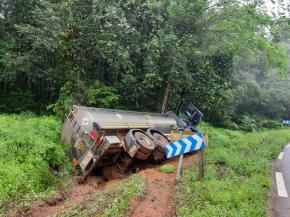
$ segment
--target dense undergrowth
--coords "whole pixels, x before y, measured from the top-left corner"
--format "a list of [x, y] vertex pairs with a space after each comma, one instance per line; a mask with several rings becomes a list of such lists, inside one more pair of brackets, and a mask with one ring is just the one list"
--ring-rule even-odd
[[290, 129], [268, 130], [259, 132], [245, 133], [245, 132], [214, 128], [206, 124], [201, 128], [209, 133], [209, 147], [205, 152], [206, 164], [205, 179], [203, 182], [197, 181], [195, 167], [185, 173], [181, 182], [178, 186], [176, 199], [178, 216], [183, 216], [202, 217], [206, 216], [217, 217], [248, 217], [267, 216], [267, 196], [271, 181], [270, 176], [272, 160], [277, 157], [278, 153], [282, 150], [282, 147], [290, 141]]
[[67, 158], [64, 145], [60, 143], [59, 133], [60, 122], [52, 116], [47, 116], [39, 117], [27, 115], [0, 115], [0, 200], [1, 210], [5, 208], [12, 201], [16, 204], [24, 205], [31, 200], [45, 195], [57, 186], [66, 175], [66, 170], [62, 167], [67, 163]]

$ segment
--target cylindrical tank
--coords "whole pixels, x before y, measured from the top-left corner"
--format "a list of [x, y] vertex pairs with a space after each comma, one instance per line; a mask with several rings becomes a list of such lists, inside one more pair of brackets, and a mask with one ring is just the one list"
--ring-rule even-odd
[[[80, 169], [83, 177], [87, 177], [92, 171], [95, 168], [107, 167], [113, 165], [120, 167], [125, 167], [121, 165], [124, 160], [128, 159], [128, 153], [131, 158], [137, 157], [136, 158], [144, 160], [149, 158], [155, 147], [152, 139], [144, 132], [149, 129], [154, 129], [164, 134], [170, 134], [170, 131], [177, 128], [177, 123], [174, 116], [170, 116], [170, 114], [161, 114], [141, 112], [116, 110], [110, 109], [94, 108], [79, 106], [73, 106], [72, 111], [68, 114], [63, 126], [61, 137], [63, 141], [69, 145], [73, 164]], [[146, 138], [150, 140], [150, 147], [140, 141]], [[134, 138], [138, 139], [137, 133], [140, 137], [137, 144]], [[126, 147], [125, 143], [128, 143]], [[127, 138], [125, 142], [125, 137]]]
[[165, 148], [171, 138], [169, 138], [171, 131], [177, 129], [191, 131], [200, 120], [203, 114], [194, 107], [186, 113], [190, 117], [186, 120], [180, 119], [173, 113], [160, 114], [154, 113], [95, 108], [80, 106], [73, 106], [72, 112], [68, 113], [63, 126], [61, 139], [70, 146], [72, 162], [84, 179], [95, 169], [102, 171], [108, 167], [113, 168], [117, 171], [122, 173], [136, 160], [140, 160], [144, 161], [151, 160], [158, 162], [163, 161], [165, 154]]
[[176, 120], [173, 118], [165, 114], [160, 114], [143, 112], [129, 111], [118, 110], [98, 108], [94, 108], [79, 106], [74, 106], [72, 111], [75, 118], [78, 122], [85, 130], [89, 132], [93, 130], [97, 130], [101, 129], [107, 131], [105, 130], [124, 129], [130, 129], [134, 128], [145, 129], [152, 128], [157, 129], [163, 133], [169, 133], [172, 129], [176, 128]]

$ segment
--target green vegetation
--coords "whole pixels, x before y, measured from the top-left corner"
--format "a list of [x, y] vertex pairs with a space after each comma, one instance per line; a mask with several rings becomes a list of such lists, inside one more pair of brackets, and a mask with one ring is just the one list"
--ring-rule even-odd
[[145, 191], [145, 181], [142, 177], [137, 175], [134, 175], [129, 178], [123, 181], [116, 186], [90, 198], [88, 201], [83, 202], [61, 214], [57, 217], [69, 217], [80, 216], [87, 217], [91, 216], [106, 217], [121, 217], [125, 216], [127, 210], [128, 212], [129, 204], [130, 200], [134, 197], [137, 199], [143, 196]]
[[45, 117], [37, 117], [27, 114], [25, 115], [0, 115], [0, 198], [0, 206], [4, 209], [11, 201], [16, 205], [24, 206], [27, 201], [46, 195], [56, 187], [61, 182], [59, 176], [63, 179], [67, 174], [66, 169], [62, 168], [68, 161], [68, 157], [65, 152], [65, 148], [60, 142], [58, 131], [59, 133], [60, 122], [54, 117], [49, 116]]
[[[260, 216], [265, 214], [265, 204], [266, 192], [269, 185], [269, 167], [271, 160], [290, 137], [285, 130], [281, 130], [281, 119], [290, 119], [289, 67], [290, 39], [289, 18], [280, 11], [287, 10], [287, 0], [279, 0], [278, 13], [271, 16], [264, 10], [266, 1], [254, 0], [245, 1], [235, 0], [126, 0], [118, 1], [96, 0], [2, 0], [0, 6], [0, 206], [6, 208], [10, 201], [14, 200], [23, 207], [29, 199], [46, 195], [60, 183], [59, 177], [67, 177], [69, 167], [64, 145], [59, 142], [60, 118], [75, 104], [87, 106], [156, 112], [175, 111], [178, 116], [185, 103], [193, 102], [204, 114], [204, 120], [216, 126], [238, 131], [216, 129], [206, 125], [212, 144], [206, 153], [207, 161], [206, 181], [202, 183], [196, 182], [191, 172], [185, 175], [183, 182], [188, 183], [188, 188], [181, 189], [178, 212], [183, 215], [218, 216]], [[125, 188], [133, 191], [128, 195], [118, 186], [120, 196], [111, 190], [95, 202], [102, 204], [112, 195], [118, 199], [103, 211], [92, 201], [91, 211], [86, 214], [114, 215], [125, 212], [127, 203], [137, 186], [131, 188], [125, 184]], [[170, 165], [163, 165], [159, 171], [172, 172]], [[80, 208], [71, 209], [72, 213], [83, 212]], [[31, 113], [52, 116], [35, 116]], [[22, 116], [22, 112], [30, 113]]]
[[174, 169], [173, 165], [169, 164], [165, 164], [161, 166], [160, 165], [159, 171], [163, 172], [164, 173], [171, 173], [175, 170]]
[[[62, 115], [74, 104], [102, 107], [149, 111], [178, 110], [183, 102], [192, 102], [204, 112], [206, 120], [214, 124], [233, 128], [243, 121], [245, 115], [255, 119], [262, 117], [278, 119], [285, 118], [289, 115], [289, 79], [282, 85], [276, 78], [280, 76], [287, 77], [288, 66], [287, 46], [289, 52], [289, 18], [277, 13], [275, 19], [262, 10], [265, 5], [264, 1], [253, 0], [242, 3], [238, 0], [132, 0], [116, 1], [94, 0], [2, 0], [0, 7], [0, 112], [17, 113], [24, 111], [31, 111], [42, 114], [50, 112]], [[286, 0], [280, 0], [279, 7], [286, 7]], [[271, 79], [263, 79], [271, 74]], [[274, 84], [269, 88], [269, 81]]]
[[190, 171], [185, 172], [177, 191], [177, 211], [179, 216], [204, 217], [202, 216], [221, 217], [244, 216], [254, 217], [267, 215], [267, 195], [271, 183], [270, 176], [270, 171], [272, 160], [277, 157], [283, 146], [290, 141], [290, 135], [289, 130], [279, 129], [281, 130], [268, 130], [260, 132], [248, 133], [223, 129], [214, 128], [209, 125], [205, 124], [202, 127], [204, 131], [209, 132], [210, 147], [205, 152], [206, 166], [204, 182], [197, 181], [195, 167]]

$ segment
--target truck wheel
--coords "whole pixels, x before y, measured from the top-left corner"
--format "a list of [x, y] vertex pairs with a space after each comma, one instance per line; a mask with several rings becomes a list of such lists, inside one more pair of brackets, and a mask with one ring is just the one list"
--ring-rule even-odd
[[152, 129], [148, 129], [146, 133], [153, 139], [153, 143], [154, 142], [156, 147], [155, 150], [165, 155], [165, 149], [168, 144], [169, 144], [167, 138], [167, 137], [157, 130]]
[[140, 130], [136, 129], [137, 130], [132, 129], [126, 134], [125, 139], [125, 143], [126, 151], [128, 152], [133, 145], [138, 146], [138, 149], [134, 157], [141, 160], [146, 160], [150, 155], [153, 150], [154, 150], [155, 146], [155, 145], [151, 138], [144, 132]]
[[149, 157], [151, 153], [154, 149], [155, 147], [154, 143], [149, 136], [145, 134], [146, 133], [140, 131], [136, 131], [134, 134], [134, 136], [137, 142], [140, 146], [140, 148], [136, 154], [136, 158], [140, 159], [141, 160], [145, 160]]

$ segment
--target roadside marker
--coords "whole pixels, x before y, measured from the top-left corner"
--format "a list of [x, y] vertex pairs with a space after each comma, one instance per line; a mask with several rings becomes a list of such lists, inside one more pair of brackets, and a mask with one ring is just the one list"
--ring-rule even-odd
[[178, 140], [167, 145], [166, 148], [166, 156], [167, 158], [171, 158], [176, 156], [180, 156], [186, 153], [195, 151], [199, 150], [203, 150], [206, 147], [203, 133], [196, 133], [198, 134], [191, 135], [183, 139], [181, 135], [180, 137], [181, 139]]
[[[201, 180], [204, 178], [204, 162], [203, 149], [205, 149], [207, 142], [207, 134], [199, 133], [189, 135], [184, 133], [183, 131], [175, 132], [179, 134], [179, 136], [175, 135], [174, 139], [175, 141], [171, 143], [166, 146], [166, 156], [167, 158], [171, 158], [177, 156], [179, 156], [179, 160], [178, 165], [176, 176], [176, 181], [179, 181], [182, 174], [183, 155], [194, 151], [198, 151], [199, 158], [199, 162], [198, 166], [199, 170], [199, 174], [198, 179]], [[206, 138], [204, 136], [205, 134]], [[185, 138], [183, 137], [186, 136]]]
[[278, 157], [279, 160], [282, 160], [284, 153], [285, 152], [281, 152]]
[[276, 172], [276, 180], [277, 184], [278, 196], [283, 197], [288, 197], [288, 194], [284, 183], [283, 174], [280, 172]]

